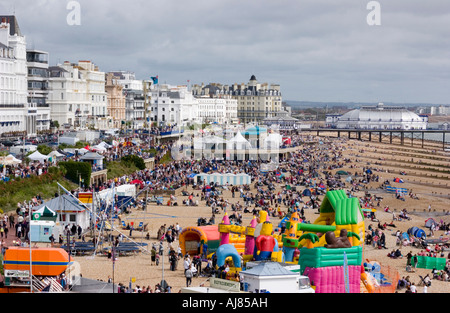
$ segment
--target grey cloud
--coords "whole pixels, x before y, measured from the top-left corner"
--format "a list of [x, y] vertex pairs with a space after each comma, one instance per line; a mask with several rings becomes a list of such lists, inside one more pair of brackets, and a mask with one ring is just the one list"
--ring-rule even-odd
[[[246, 82], [253, 73], [261, 81], [281, 84], [284, 99], [298, 100], [329, 101], [394, 101], [448, 103], [450, 96], [448, 89], [450, 68], [450, 20], [448, 0], [419, 1], [415, 0], [381, 0], [381, 26], [368, 26], [366, 22], [368, 0], [321, 0], [239, 1], [235, 0], [215, 1], [196, 0], [186, 1], [173, 0], [157, 1], [80, 0], [82, 26], [67, 26], [66, 0], [15, 0], [16, 12], [22, 31], [37, 49], [49, 50], [52, 63], [67, 60], [91, 59], [105, 71], [121, 69], [135, 71], [140, 78], [158, 75], [169, 83], [177, 84], [184, 83], [219, 82], [223, 83]], [[7, 10], [7, 5], [1, 8]]]

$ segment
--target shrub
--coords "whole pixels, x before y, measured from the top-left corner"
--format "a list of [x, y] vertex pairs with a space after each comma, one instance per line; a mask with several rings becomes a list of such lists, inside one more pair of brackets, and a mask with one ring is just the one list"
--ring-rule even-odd
[[58, 163], [61, 168], [63, 168], [63, 172], [65, 172], [65, 177], [71, 181], [77, 184], [79, 183], [80, 177], [84, 182], [85, 186], [90, 186], [91, 171], [92, 172], [91, 164], [87, 162], [77, 162], [70, 160], [66, 162], [60, 162]]
[[145, 168], [145, 163], [143, 159], [142, 158], [135, 155], [128, 155], [121, 158], [121, 162], [127, 163], [131, 163], [135, 165], [139, 170], [144, 170]]

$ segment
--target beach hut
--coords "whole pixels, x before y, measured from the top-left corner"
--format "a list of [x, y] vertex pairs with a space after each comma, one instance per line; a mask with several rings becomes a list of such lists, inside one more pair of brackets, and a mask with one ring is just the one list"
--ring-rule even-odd
[[92, 164], [92, 166], [96, 168], [97, 169], [103, 169], [103, 161], [104, 157], [95, 152], [88, 152], [79, 159], [84, 162], [88, 162]]
[[429, 219], [425, 220], [425, 227], [430, 228], [433, 226], [431, 225], [435, 225], [436, 227], [437, 223], [433, 218], [427, 218]]
[[[285, 268], [279, 262], [262, 262], [256, 266], [244, 271], [240, 272], [245, 289], [250, 292], [259, 293], [269, 292], [272, 293], [314, 293], [314, 289], [310, 287], [309, 279]], [[300, 281], [302, 281], [305, 280], [304, 286]]]
[[55, 222], [50, 220], [32, 220], [30, 223], [30, 231], [31, 241], [34, 242], [51, 242], [50, 237], [52, 235], [54, 226], [55, 226]]
[[53, 229], [53, 233], [56, 239], [63, 232], [64, 228], [67, 224], [70, 228], [73, 224], [81, 226], [82, 229], [85, 230], [90, 226], [90, 213], [85, 206], [76, 199], [69, 195], [65, 194], [54, 198], [38, 206], [32, 208], [32, 212], [36, 212], [45, 207], [52, 211], [56, 212], [57, 215], [55, 225]]

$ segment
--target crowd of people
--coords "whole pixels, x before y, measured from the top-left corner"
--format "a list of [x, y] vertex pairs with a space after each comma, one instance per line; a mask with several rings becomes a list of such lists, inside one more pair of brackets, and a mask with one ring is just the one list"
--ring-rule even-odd
[[[153, 155], [156, 160], [154, 168], [140, 170], [128, 175], [109, 179], [102, 184], [84, 188], [81, 191], [98, 191], [134, 181], [140, 180], [153, 191], [164, 191], [183, 190], [181, 204], [193, 206], [203, 203], [211, 208], [211, 216], [199, 218], [199, 225], [216, 224], [215, 215], [227, 211], [233, 224], [242, 225], [245, 216], [257, 216], [260, 210], [265, 210], [273, 217], [282, 217], [291, 212], [298, 211], [304, 221], [305, 210], [318, 210], [323, 196], [329, 190], [345, 188], [350, 197], [354, 192], [364, 190], [369, 183], [378, 182], [381, 178], [378, 173], [380, 169], [365, 166], [358, 168], [351, 166], [355, 173], [341, 174], [332, 174], [333, 170], [349, 166], [350, 160], [343, 155], [346, 138], [341, 138], [331, 141], [324, 139], [314, 145], [301, 145], [301, 143], [317, 140], [310, 136], [292, 135], [290, 145], [299, 147], [288, 160], [281, 159], [277, 170], [265, 172], [261, 171], [261, 165], [268, 163], [260, 160], [244, 161], [206, 159], [192, 160], [173, 160], [169, 163], [158, 163], [160, 159], [172, 150], [175, 140], [158, 145], [149, 144], [143, 136], [138, 144], [124, 144], [110, 148], [102, 153], [106, 161], [115, 161], [126, 155], [135, 155], [145, 158]], [[158, 245], [152, 246], [152, 261], [156, 262], [157, 257], [161, 252], [161, 243], [166, 241], [169, 245], [170, 270], [177, 270], [178, 261], [183, 260], [187, 287], [191, 284], [192, 278], [202, 273], [210, 273], [214, 265], [214, 259], [208, 259], [201, 256], [201, 248], [194, 257], [180, 255], [180, 250], [175, 245], [181, 230], [179, 223], [170, 226], [162, 225], [157, 234]], [[252, 177], [252, 185], [235, 186], [229, 185], [219, 186], [211, 185], [206, 189], [206, 183], [197, 181], [194, 175], [206, 172], [229, 173], [246, 173]], [[377, 249], [387, 249], [384, 229], [387, 225], [380, 225], [376, 227], [369, 226], [365, 243]], [[124, 285], [120, 285], [121, 292], [170, 292], [170, 287], [156, 285], [153, 291], [150, 286], [131, 289]], [[361, 207], [366, 208], [381, 207], [383, 198], [366, 193], [366, 197], [360, 198]], [[39, 196], [34, 200], [18, 205], [19, 212], [24, 214], [37, 204], [43, 203]], [[126, 207], [120, 208], [116, 205], [113, 212], [119, 215], [137, 206], [135, 202]], [[394, 258], [404, 257], [399, 249], [394, 249], [389, 255]], [[231, 193], [232, 199], [225, 198], [223, 192]], [[408, 218], [406, 210], [401, 212], [403, 218]], [[170, 204], [176, 203], [176, 199], [170, 198]], [[189, 186], [194, 192], [187, 192]], [[226, 266], [219, 273], [226, 272]], [[207, 263], [203, 268], [202, 259]], [[282, 232], [283, 228], [275, 230]]]

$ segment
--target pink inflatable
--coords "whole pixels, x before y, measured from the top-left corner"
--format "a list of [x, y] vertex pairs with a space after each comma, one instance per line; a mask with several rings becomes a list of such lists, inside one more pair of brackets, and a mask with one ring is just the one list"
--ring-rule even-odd
[[[303, 274], [309, 277], [310, 281], [313, 282], [316, 287], [315, 293], [346, 293], [345, 289], [344, 274], [343, 266], [329, 266], [331, 267], [313, 268], [307, 267]], [[348, 266], [349, 278], [349, 285], [350, 293], [360, 293], [361, 271], [361, 266], [354, 266]]]

